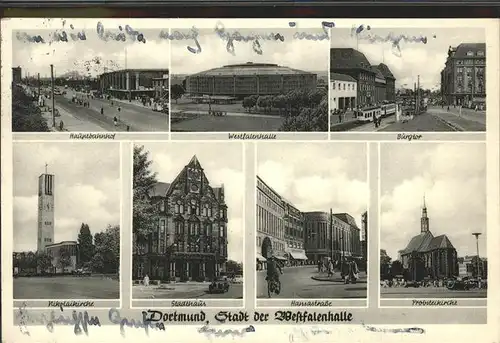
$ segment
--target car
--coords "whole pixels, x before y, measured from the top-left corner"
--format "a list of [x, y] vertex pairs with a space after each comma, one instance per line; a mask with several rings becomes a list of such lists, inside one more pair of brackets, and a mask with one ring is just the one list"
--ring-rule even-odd
[[243, 276], [241, 275], [237, 275], [232, 279], [232, 283], [237, 284], [242, 284], [243, 282]]
[[226, 277], [217, 277], [209, 286], [209, 293], [224, 293], [229, 291], [229, 286], [230, 288], [229, 282]]
[[89, 269], [85, 268], [81, 268], [74, 270], [72, 273], [77, 276], [91, 276], [91, 271]]

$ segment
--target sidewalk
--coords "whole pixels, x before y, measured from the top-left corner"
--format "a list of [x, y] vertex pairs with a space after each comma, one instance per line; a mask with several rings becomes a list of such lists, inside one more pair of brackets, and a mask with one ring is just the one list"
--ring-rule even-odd
[[145, 105], [140, 101], [136, 100], [133, 100], [129, 102], [128, 100], [124, 100], [113, 98], [109, 101], [113, 101], [119, 103], [127, 104], [137, 106], [143, 108], [150, 109], [148, 110], [153, 110], [153, 107]]
[[[61, 121], [63, 121], [63, 131], [76, 132], [102, 132], [106, 130], [100, 126], [90, 122], [82, 120], [72, 115], [61, 107], [56, 105], [56, 108], [59, 112], [60, 116], [55, 118], [56, 120], [56, 127], [59, 132], [59, 127]], [[51, 112], [48, 112], [50, 119], [50, 125], [52, 125], [52, 117]]]
[[462, 112], [460, 116], [458, 109], [451, 110], [451, 107], [449, 112], [445, 109], [443, 110], [439, 108], [432, 108], [428, 109], [428, 113], [443, 121], [453, 128], [457, 131], [486, 131], [486, 118], [485, 113], [480, 111], [476, 112], [474, 111], [468, 110], [469, 112]]
[[382, 118], [381, 122], [379, 126], [380, 127], [375, 127], [374, 123], [373, 122], [369, 122], [360, 126], [356, 127], [349, 131], [356, 132], [373, 132], [380, 131], [393, 124], [396, 122], [395, 116], [390, 116], [386, 118]]

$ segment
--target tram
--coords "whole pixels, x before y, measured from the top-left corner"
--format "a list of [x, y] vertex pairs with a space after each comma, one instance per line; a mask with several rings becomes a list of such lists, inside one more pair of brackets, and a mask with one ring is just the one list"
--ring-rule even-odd
[[361, 110], [357, 110], [356, 114], [356, 118], [358, 122], [369, 122], [373, 121], [374, 115], [377, 119], [381, 116], [382, 112], [382, 108], [379, 106], [375, 106], [371, 107], [365, 108]]
[[381, 107], [381, 113], [382, 117], [386, 117], [392, 115], [394, 115], [396, 112], [396, 103], [386, 102], [384, 102]]

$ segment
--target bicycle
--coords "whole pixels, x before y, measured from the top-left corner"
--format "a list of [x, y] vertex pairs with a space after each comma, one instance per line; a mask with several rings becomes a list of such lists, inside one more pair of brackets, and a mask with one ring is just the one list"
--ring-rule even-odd
[[277, 295], [280, 293], [281, 289], [281, 282], [277, 279], [270, 279], [266, 277], [268, 286], [268, 297], [271, 298], [271, 294], [274, 293]]

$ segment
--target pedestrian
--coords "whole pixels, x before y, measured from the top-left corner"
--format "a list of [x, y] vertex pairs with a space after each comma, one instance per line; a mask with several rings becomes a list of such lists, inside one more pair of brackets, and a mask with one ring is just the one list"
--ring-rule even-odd
[[118, 107], [118, 112], [121, 112], [121, 107]]
[[62, 120], [61, 119], [59, 126], [59, 130], [62, 131], [63, 131], [64, 127], [64, 124]]
[[149, 277], [147, 274], [143, 277], [145, 278], [143, 280], [144, 286], [149, 286], [149, 280], [150, 282]]
[[102, 105], [100, 111], [100, 112], [102, 116], [104, 111]]
[[114, 123], [115, 128], [118, 124], [118, 118], [115, 116], [113, 120], [114, 122]]

